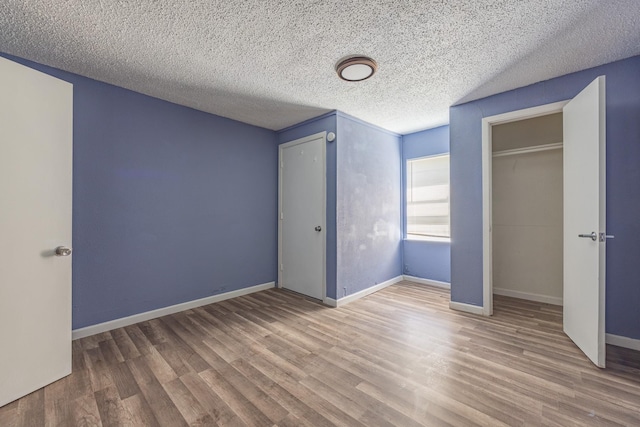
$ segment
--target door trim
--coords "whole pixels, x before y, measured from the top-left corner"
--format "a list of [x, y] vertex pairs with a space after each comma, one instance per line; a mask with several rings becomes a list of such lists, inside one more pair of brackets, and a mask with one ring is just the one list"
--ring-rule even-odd
[[326, 190], [327, 175], [326, 168], [326, 138], [327, 132], [324, 131], [284, 143], [279, 145], [278, 164], [278, 244], [277, 287], [282, 289], [282, 271], [281, 267], [283, 262], [282, 255], [282, 228], [281, 224], [282, 218], [282, 205], [283, 201], [282, 192], [283, 178], [282, 174], [283, 158], [283, 150], [290, 147], [312, 141], [318, 139], [322, 138], [322, 168], [323, 172], [322, 181], [322, 210], [321, 214], [322, 240], [322, 301], [326, 304], [327, 299], [326, 278], [326, 238], [327, 234], [326, 219], [326, 207], [327, 203]]
[[482, 314], [490, 317], [493, 313], [492, 253], [492, 137], [492, 126], [561, 112], [563, 108], [570, 100], [566, 100], [549, 104], [509, 112], [482, 118], [482, 197], [483, 209], [482, 213], [483, 271], [483, 297]]

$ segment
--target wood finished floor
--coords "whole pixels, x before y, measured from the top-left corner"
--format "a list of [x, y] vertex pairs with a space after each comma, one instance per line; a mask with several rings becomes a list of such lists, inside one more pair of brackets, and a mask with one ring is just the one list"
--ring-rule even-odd
[[488, 319], [448, 310], [449, 292], [405, 281], [335, 310], [284, 291], [270, 290], [202, 307], [74, 341], [73, 346], [73, 374], [0, 409], [0, 426], [183, 426], [187, 425], [254, 426], [396, 426], [479, 425], [490, 426], [547, 425], [551, 426], [592, 425], [640, 425], [640, 357], [637, 352], [609, 346], [606, 371], [593, 366], [562, 332], [560, 307], [495, 296], [495, 315]]

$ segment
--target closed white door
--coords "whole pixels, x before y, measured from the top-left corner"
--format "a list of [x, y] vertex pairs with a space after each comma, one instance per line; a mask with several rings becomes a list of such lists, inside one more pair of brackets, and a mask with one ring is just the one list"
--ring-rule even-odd
[[0, 232], [2, 249], [0, 263], [0, 407], [71, 373], [71, 259], [65, 247], [71, 247], [72, 217], [72, 85], [68, 83], [0, 57]]
[[606, 228], [605, 207], [606, 198], [605, 175], [605, 79], [602, 75], [596, 79], [564, 107], [564, 253], [564, 331], [597, 367], [605, 367], [605, 270]]
[[280, 205], [279, 251], [280, 257], [279, 286], [320, 300], [325, 297], [325, 146], [325, 132], [280, 145]]

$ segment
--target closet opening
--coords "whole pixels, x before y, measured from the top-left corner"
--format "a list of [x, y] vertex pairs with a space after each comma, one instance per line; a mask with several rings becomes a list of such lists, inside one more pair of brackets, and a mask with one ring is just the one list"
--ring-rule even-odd
[[[562, 306], [563, 286], [563, 118], [562, 111], [551, 114], [493, 125], [491, 129], [491, 253], [493, 294]], [[493, 303], [498, 307], [506, 299], [496, 298]]]

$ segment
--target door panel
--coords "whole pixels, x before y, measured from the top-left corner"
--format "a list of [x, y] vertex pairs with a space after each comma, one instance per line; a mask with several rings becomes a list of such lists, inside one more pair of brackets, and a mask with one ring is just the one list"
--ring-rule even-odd
[[0, 364], [0, 406], [12, 401], [62, 377], [71, 373], [71, 256], [55, 256], [54, 250], [58, 246], [71, 246], [72, 190], [72, 85], [0, 57], [0, 233], [3, 249], [0, 259]]
[[317, 299], [324, 299], [324, 234], [325, 198], [324, 194], [325, 164], [324, 158], [325, 146], [325, 133], [316, 136], [295, 141], [281, 149], [281, 257], [280, 286]]
[[604, 232], [606, 224], [605, 211], [605, 79], [602, 75], [596, 79], [564, 107], [564, 289], [564, 331], [587, 356], [599, 367], [605, 367], [605, 256], [606, 242], [578, 236]]

